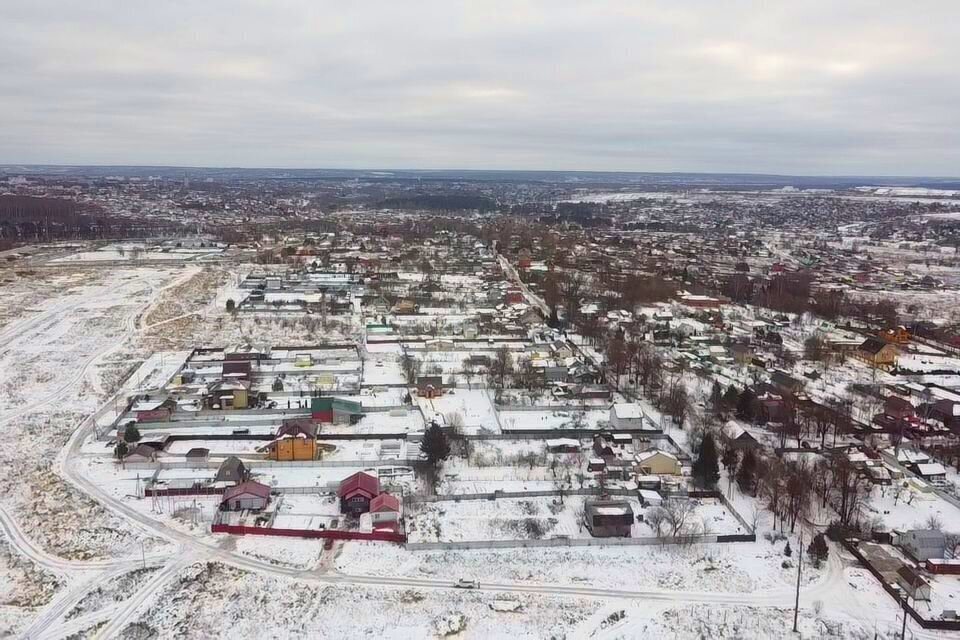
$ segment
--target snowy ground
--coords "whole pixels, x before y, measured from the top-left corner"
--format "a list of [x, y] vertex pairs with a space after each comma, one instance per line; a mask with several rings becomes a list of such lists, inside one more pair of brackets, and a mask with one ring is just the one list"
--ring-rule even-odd
[[[567, 547], [484, 550], [409, 551], [394, 545], [359, 542], [346, 542], [336, 561], [336, 569], [345, 573], [378, 576], [396, 575], [456, 579], [460, 574], [471, 579], [500, 582], [504, 581], [564, 585], [589, 585], [597, 588], [687, 590], [747, 593], [768, 589], [788, 588], [796, 579], [796, 569], [791, 560], [785, 568], [784, 542], [772, 543], [763, 540], [756, 543], [733, 543], [720, 545], [599, 547]], [[804, 585], [814, 584], [822, 578], [825, 568], [804, 570]]]
[[127, 627], [127, 635], [138, 632], [159, 637], [173, 637], [191, 639], [251, 637], [268, 638], [327, 638], [382, 637], [417, 640], [459, 633], [461, 638], [526, 638], [563, 637], [568, 630], [587, 618], [599, 606], [591, 600], [524, 595], [518, 611], [499, 612], [494, 609], [495, 596], [489, 593], [345, 586], [322, 586], [289, 579], [262, 576], [214, 563], [196, 563], [184, 569], [166, 589], [159, 593], [133, 627]]

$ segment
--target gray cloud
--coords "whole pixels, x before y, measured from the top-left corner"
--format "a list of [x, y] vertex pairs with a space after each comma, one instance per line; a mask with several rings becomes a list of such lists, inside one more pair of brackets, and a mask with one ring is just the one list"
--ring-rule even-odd
[[0, 13], [0, 162], [223, 165], [258, 166], [742, 171], [823, 174], [960, 175], [960, 84], [958, 76], [960, 5], [953, 0], [901, 3], [814, 0], [807, 2], [459, 2], [175, 1], [150, 3], [5, 0]]

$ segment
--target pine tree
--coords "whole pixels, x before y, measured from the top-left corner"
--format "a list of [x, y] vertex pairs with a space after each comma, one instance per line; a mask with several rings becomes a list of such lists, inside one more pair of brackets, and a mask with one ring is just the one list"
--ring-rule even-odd
[[788, 540], [787, 542], [784, 549], [784, 554], [787, 558], [792, 556], [792, 548]]
[[724, 450], [721, 461], [728, 477], [728, 495], [731, 489], [734, 478], [738, 470], [740, 462], [740, 456], [738, 450], [728, 444]]
[[739, 466], [736, 476], [737, 483], [741, 491], [745, 493], [752, 494], [755, 486], [755, 480], [757, 464], [756, 456], [752, 449], [747, 449], [744, 454]]
[[736, 407], [739, 398], [739, 394], [734, 386], [730, 385], [723, 394], [723, 406], [727, 409], [732, 409]]
[[743, 420], [752, 421], [755, 415], [754, 402], [755, 396], [750, 389], [744, 389], [740, 394], [738, 398], [736, 412], [737, 417]]
[[723, 393], [719, 382], [715, 380], [712, 387], [710, 397], [710, 405], [713, 412], [719, 415], [723, 409]]
[[712, 434], [708, 433], [703, 437], [700, 448], [698, 457], [693, 466], [693, 477], [696, 484], [701, 487], [708, 488], [714, 488], [719, 478], [719, 468], [717, 451], [714, 439]]
[[450, 444], [446, 434], [437, 422], [431, 422], [424, 435], [421, 445], [421, 451], [430, 465], [435, 466], [450, 456]]

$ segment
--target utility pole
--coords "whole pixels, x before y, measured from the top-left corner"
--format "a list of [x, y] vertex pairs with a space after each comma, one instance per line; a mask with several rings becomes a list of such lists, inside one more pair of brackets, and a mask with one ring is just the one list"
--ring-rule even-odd
[[901, 637], [900, 635], [901, 640], [905, 640], [905, 636], [907, 621], [907, 595], [908, 594], [904, 593], [901, 598], [903, 620], [902, 624]]
[[796, 587], [795, 606], [793, 629], [794, 634], [798, 632], [798, 622], [799, 600], [803, 551], [803, 546], [802, 527], [799, 538], [798, 559], [798, 570]]

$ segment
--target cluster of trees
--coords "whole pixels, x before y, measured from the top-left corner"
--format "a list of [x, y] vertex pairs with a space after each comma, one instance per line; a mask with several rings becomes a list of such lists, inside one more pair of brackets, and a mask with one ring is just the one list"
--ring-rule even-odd
[[159, 223], [153, 220], [137, 220], [109, 215], [97, 206], [80, 203], [64, 198], [12, 195], [0, 195], [0, 248], [38, 241], [118, 238], [148, 235], [164, 228], [180, 228], [172, 223]]
[[774, 526], [794, 532], [798, 524], [812, 514], [815, 507], [822, 509], [829, 507], [837, 516], [837, 520], [843, 527], [850, 527], [859, 521], [861, 508], [870, 491], [871, 485], [848, 460], [845, 456], [837, 455], [811, 465], [805, 458], [795, 461], [772, 457], [762, 457], [749, 448], [741, 453], [727, 447], [721, 460], [729, 476], [735, 479], [741, 491], [761, 499], [774, 518]]
[[496, 210], [496, 202], [491, 198], [480, 195], [458, 194], [414, 194], [414, 195], [391, 197], [380, 201], [377, 206], [381, 208], [398, 209], [428, 210], [450, 212], [476, 210], [484, 212]]

